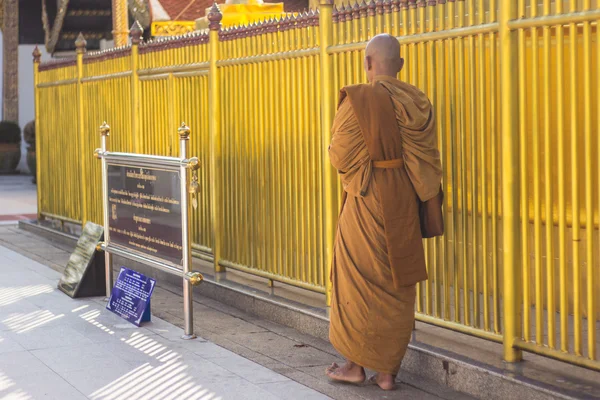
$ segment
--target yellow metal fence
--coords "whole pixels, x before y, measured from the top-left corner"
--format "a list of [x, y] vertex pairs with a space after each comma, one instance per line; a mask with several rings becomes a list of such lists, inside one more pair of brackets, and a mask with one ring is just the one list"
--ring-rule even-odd
[[425, 242], [430, 280], [418, 285], [417, 319], [505, 344], [505, 360], [519, 361], [522, 349], [598, 370], [599, 243], [600, 167], [598, 160], [600, 55], [599, 6], [597, 1], [499, 0], [432, 1], [400, 0], [354, 4], [335, 8], [324, 0], [318, 11], [221, 30], [219, 8], [210, 10], [210, 31], [141, 44], [136, 30], [130, 46], [88, 55], [80, 45], [76, 60], [36, 64], [36, 113], [38, 124], [38, 185], [41, 216], [77, 222], [101, 222], [98, 166], [91, 156], [98, 143], [97, 126], [105, 119], [113, 126], [110, 149], [171, 156], [176, 150], [175, 128], [183, 121], [192, 127], [192, 152], [201, 158], [199, 206], [192, 220], [195, 255], [214, 260], [216, 271], [233, 268], [329, 295], [329, 269], [341, 186], [326, 156], [339, 87], [365, 81], [362, 63], [367, 39], [383, 31], [399, 38], [406, 65], [400, 77], [427, 92], [438, 114], [438, 133], [444, 168], [446, 236]]

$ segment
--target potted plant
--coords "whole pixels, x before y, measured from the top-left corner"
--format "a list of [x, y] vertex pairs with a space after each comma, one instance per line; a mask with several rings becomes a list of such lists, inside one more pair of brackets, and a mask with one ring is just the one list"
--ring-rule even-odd
[[0, 174], [10, 174], [15, 173], [21, 157], [21, 151], [20, 147], [21, 141], [21, 131], [19, 126], [17, 123], [9, 121], [2, 121], [0, 124]]
[[28, 146], [27, 151], [27, 164], [31, 174], [33, 175], [33, 183], [36, 183], [36, 149], [35, 126], [35, 121], [31, 121], [24, 126], [23, 133], [24, 139]]

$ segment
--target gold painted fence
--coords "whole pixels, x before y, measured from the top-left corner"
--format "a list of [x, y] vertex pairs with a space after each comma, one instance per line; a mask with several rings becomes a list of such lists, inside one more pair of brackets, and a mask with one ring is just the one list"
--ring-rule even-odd
[[407, 63], [400, 77], [427, 92], [438, 113], [438, 133], [444, 168], [446, 236], [425, 242], [430, 280], [418, 286], [417, 317], [422, 321], [502, 343], [506, 361], [519, 361], [522, 349], [597, 370], [600, 287], [599, 223], [600, 193], [599, 155], [600, 11], [597, 0], [463, 0], [399, 0], [346, 5], [336, 8], [324, 0], [318, 10], [296, 16], [222, 30], [217, 5], [209, 12], [210, 31], [143, 43], [139, 25], [131, 27], [131, 45], [97, 53], [86, 53], [83, 37], [77, 41], [77, 58], [41, 63], [36, 53], [35, 61], [39, 216], [78, 223], [101, 220], [99, 170], [91, 155], [98, 142], [97, 126], [105, 120], [112, 124], [111, 150], [170, 155], [177, 149], [175, 129], [182, 120], [192, 126], [192, 152], [202, 158], [200, 203], [192, 221], [195, 255], [214, 262], [216, 271], [231, 268], [329, 295], [329, 271], [341, 186], [326, 156], [339, 88], [365, 80], [362, 63], [366, 41], [376, 33], [388, 32], [398, 37]]

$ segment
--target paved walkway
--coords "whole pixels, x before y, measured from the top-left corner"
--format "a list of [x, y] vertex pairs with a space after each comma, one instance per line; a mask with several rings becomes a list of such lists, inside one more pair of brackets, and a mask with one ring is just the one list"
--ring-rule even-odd
[[[239, 375], [247, 381], [259, 379], [257, 383], [260, 389], [268, 391], [283, 399], [308, 398], [328, 398], [306, 390], [306, 386], [337, 400], [441, 400], [461, 400], [471, 398], [448, 388], [402, 371], [399, 377], [399, 391], [384, 393], [373, 385], [359, 386], [332, 383], [324, 375], [325, 368], [332, 362], [343, 363], [330, 343], [287, 327], [264, 320], [195, 293], [194, 298], [194, 315], [195, 331], [202, 337], [210, 342], [198, 344], [204, 349], [214, 350], [213, 357], [208, 352], [200, 352], [200, 364], [210, 361], [218, 367]], [[16, 226], [0, 227], [0, 247], [11, 248], [14, 252], [3, 249], [4, 254], [9, 254], [10, 262], [0, 259], [0, 290], [13, 290], [10, 286], [35, 286], [41, 283], [46, 285], [46, 290], [54, 290], [59, 276], [55, 271], [62, 272], [73, 249], [20, 229]], [[181, 288], [159, 280], [152, 297], [153, 314], [170, 324], [170, 328], [183, 326]], [[80, 315], [93, 309], [98, 313], [103, 312], [104, 304], [92, 301], [92, 307], [71, 313], [79, 303], [90, 303], [85, 300], [73, 300], [60, 293], [53, 292], [66, 306], [68, 312], [59, 312], [47, 307], [54, 314], [65, 314], [66, 321], [72, 318], [81, 323]], [[255, 397], [232, 396], [223, 388], [235, 387], [236, 379], [229, 383], [225, 377], [214, 385], [209, 374], [196, 381], [215, 392], [217, 397], [207, 397], [241, 400]], [[16, 270], [33, 269], [29, 278], [22, 284], [6, 284], [2, 273], [7, 274], [8, 266], [14, 275]], [[134, 332], [117, 333], [131, 327], [120, 320], [109, 326], [102, 320], [92, 314], [92, 318], [118, 334], [131, 338]], [[262, 377], [272, 373], [279, 379], [285, 377], [290, 379], [263, 383]], [[136, 354], [137, 350], [130, 349], [122, 354], [114, 354], [119, 359]], [[159, 332], [153, 339], [174, 339], [169, 334]], [[106, 386], [111, 380], [93, 387], [90, 394]], [[0, 301], [0, 328], [3, 327], [3, 307]], [[102, 319], [113, 318], [111, 314], [101, 314]], [[0, 399], [3, 399], [2, 384], [0, 382]], [[183, 346], [196, 345], [183, 341]], [[27, 299], [37, 301], [39, 295]], [[88, 374], [93, 377], [95, 372], [88, 370]], [[0, 362], [0, 371], [6, 372]], [[166, 397], [178, 400], [179, 396]], [[189, 356], [189, 351], [181, 350]], [[107, 335], [98, 333], [102, 338]]]
[[20, 400], [31, 399], [58, 399], [62, 400], [93, 399], [173, 399], [178, 400], [255, 399], [260, 400], [283, 399], [326, 399], [329, 398], [284, 376], [203, 339], [181, 341], [181, 329], [158, 318], [139, 329], [106, 310], [102, 299], [72, 299], [55, 289], [60, 273], [0, 245], [0, 398]]
[[28, 175], [0, 175], [0, 225], [12, 224], [16, 221], [24, 219], [31, 219], [36, 218], [37, 208], [37, 189], [36, 185], [32, 183], [32, 177]]

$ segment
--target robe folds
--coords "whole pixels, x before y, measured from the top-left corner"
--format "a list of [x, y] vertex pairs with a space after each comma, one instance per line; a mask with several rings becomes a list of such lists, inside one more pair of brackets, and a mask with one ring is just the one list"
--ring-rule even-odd
[[333, 286], [331, 313], [330, 339], [335, 348], [346, 358], [366, 368], [382, 373], [397, 374], [413, 330], [416, 283], [428, 279], [419, 221], [419, 202], [428, 200], [438, 194], [442, 174], [436, 136], [435, 115], [427, 97], [415, 87], [389, 77], [376, 77], [372, 83], [346, 87], [341, 91], [339, 107], [333, 125], [333, 136], [329, 151], [332, 164], [338, 171], [344, 188], [343, 204], [338, 223], [331, 275]]

